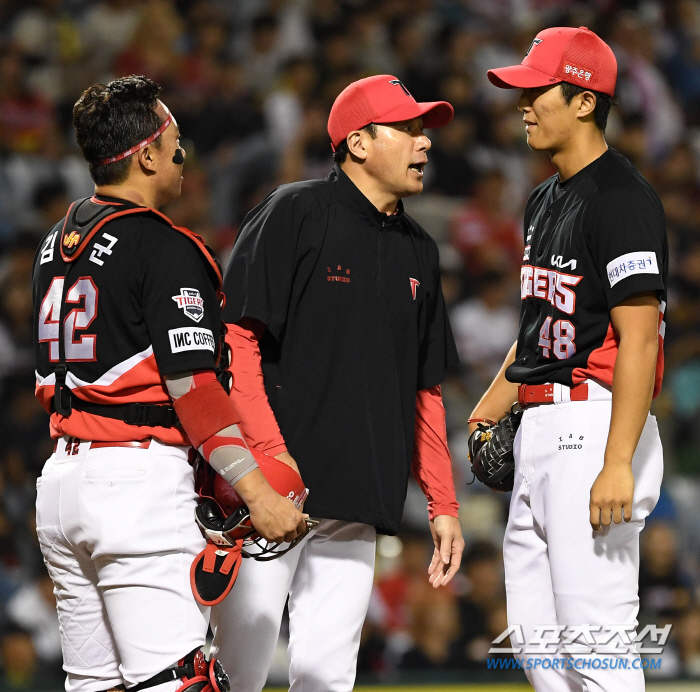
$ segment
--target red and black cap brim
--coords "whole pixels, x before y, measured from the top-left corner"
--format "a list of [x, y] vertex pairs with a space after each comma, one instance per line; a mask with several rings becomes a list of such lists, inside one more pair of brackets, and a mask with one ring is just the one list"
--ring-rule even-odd
[[399, 107], [392, 110], [373, 120], [374, 123], [383, 124], [401, 122], [419, 117], [423, 117], [423, 124], [424, 128], [429, 129], [442, 127], [448, 124], [453, 119], [454, 113], [453, 107], [448, 103], [443, 101], [437, 102], [426, 102], [420, 103], [416, 102], [403, 104]]
[[512, 66], [488, 70], [487, 75], [490, 82], [497, 87], [507, 89], [524, 88], [534, 88], [548, 86], [562, 82], [562, 79], [553, 77], [541, 71], [525, 65]]

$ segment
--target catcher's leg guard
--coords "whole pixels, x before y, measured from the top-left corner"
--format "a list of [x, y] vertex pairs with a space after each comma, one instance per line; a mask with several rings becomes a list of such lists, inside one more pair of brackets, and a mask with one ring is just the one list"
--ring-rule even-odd
[[133, 687], [129, 688], [129, 692], [136, 692], [179, 679], [182, 683], [176, 692], [229, 692], [230, 686], [228, 677], [219, 661], [212, 657], [208, 662], [199, 647], [179, 661], [177, 665], [167, 669], [145, 681], [140, 683]]

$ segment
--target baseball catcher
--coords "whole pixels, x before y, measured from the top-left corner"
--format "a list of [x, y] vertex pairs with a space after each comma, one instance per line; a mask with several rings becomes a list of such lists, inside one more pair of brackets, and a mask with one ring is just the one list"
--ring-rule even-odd
[[[210, 612], [189, 591], [190, 565], [206, 545], [194, 521], [196, 498], [191, 460], [197, 452], [245, 503], [250, 528], [271, 541], [291, 542], [307, 528], [300, 510], [271, 486], [240, 433], [238, 413], [216, 376], [220, 355], [222, 276], [216, 259], [196, 233], [174, 225], [158, 208], [179, 197], [185, 158], [175, 117], [158, 97], [159, 86], [145, 77], [131, 76], [87, 88], [73, 109], [76, 136], [95, 184], [95, 195], [72, 203], [64, 218], [47, 232], [37, 252], [33, 270], [34, 340], [38, 397], [48, 414], [55, 447], [37, 483], [37, 534], [56, 595], [68, 691], [75, 692], [158, 688], [158, 692], [228, 692], [228, 681], [220, 663], [203, 655]], [[235, 574], [236, 559], [224, 551], [224, 567]], [[203, 566], [204, 571], [221, 556], [212, 552]]]

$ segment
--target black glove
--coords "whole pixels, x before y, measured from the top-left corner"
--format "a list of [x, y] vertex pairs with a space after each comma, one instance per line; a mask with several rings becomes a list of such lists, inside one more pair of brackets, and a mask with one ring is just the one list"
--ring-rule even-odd
[[495, 425], [490, 427], [479, 423], [477, 428], [470, 436], [468, 445], [469, 451], [469, 457], [475, 477], [490, 488], [501, 491], [509, 491], [513, 489], [515, 467], [514, 463], [513, 444], [522, 415], [522, 409], [513, 410]]

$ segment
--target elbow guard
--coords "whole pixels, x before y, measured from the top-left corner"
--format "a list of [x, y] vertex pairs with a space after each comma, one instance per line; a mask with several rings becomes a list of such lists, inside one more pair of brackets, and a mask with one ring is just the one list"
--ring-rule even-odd
[[182, 425], [192, 444], [221, 476], [232, 485], [248, 473], [259, 467], [242, 435], [238, 426], [239, 418], [233, 405], [220, 383], [216, 379], [213, 371], [204, 371], [192, 374], [190, 388], [184, 394], [174, 399], [174, 407]]

